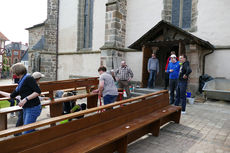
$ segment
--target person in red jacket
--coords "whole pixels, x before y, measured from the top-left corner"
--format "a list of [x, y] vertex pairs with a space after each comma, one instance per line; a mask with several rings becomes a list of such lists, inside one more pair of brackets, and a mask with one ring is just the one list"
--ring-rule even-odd
[[13, 79], [13, 83], [18, 83], [19, 81], [19, 77], [17, 75], [13, 74], [12, 81]]
[[[171, 54], [168, 58], [167, 61], [165, 68], [165, 85], [164, 89], [166, 90], [169, 84], [169, 73], [167, 71], [168, 65], [171, 61], [171, 55], [177, 55], [176, 54], [176, 52], [175, 51], [171, 51]], [[177, 60], [178, 62], [178, 58], [176, 58]]]

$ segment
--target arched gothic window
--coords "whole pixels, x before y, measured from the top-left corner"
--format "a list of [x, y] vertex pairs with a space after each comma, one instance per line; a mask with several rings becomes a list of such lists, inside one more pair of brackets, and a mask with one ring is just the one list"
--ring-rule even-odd
[[198, 15], [197, 8], [198, 0], [164, 0], [164, 8], [162, 12], [162, 16], [163, 20], [165, 20], [173, 24], [174, 25], [179, 27], [185, 30], [191, 31], [196, 31], [197, 27], [196, 28], [197, 13]]
[[92, 38], [93, 28], [93, 12], [94, 0], [79, 0], [79, 4], [78, 19], [78, 50], [85, 49], [91, 49], [92, 47]]

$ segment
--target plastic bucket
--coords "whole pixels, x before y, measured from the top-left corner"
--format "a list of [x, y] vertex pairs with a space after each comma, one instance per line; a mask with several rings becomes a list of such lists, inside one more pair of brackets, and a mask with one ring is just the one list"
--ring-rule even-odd
[[191, 103], [191, 105], [194, 104], [194, 100], [196, 99], [193, 98], [187, 98], [190, 105]]

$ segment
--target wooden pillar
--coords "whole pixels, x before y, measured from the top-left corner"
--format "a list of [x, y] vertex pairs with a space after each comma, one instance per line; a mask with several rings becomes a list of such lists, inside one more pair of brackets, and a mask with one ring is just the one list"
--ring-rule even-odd
[[143, 54], [143, 58], [142, 71], [142, 82], [141, 86], [143, 87], [147, 87], [149, 74], [147, 70], [148, 59], [152, 56], [152, 52], [150, 48], [143, 45], [142, 50]]
[[179, 48], [178, 55], [179, 57], [182, 53], [181, 49], [182, 47], [181, 46], [181, 42], [179, 42]]
[[98, 101], [98, 95], [93, 95], [95, 96], [91, 96], [87, 97], [87, 108], [89, 109], [90, 108], [97, 107]]
[[4, 114], [0, 114], [0, 131], [3, 130], [7, 129], [7, 115], [5, 112]]
[[179, 57], [181, 54], [185, 54], [185, 44], [184, 43], [180, 41], [179, 44]]
[[50, 117], [54, 117], [62, 115], [63, 109], [63, 104], [61, 103], [54, 103], [53, 90], [51, 91], [49, 91], [49, 96], [51, 100], [50, 111]]

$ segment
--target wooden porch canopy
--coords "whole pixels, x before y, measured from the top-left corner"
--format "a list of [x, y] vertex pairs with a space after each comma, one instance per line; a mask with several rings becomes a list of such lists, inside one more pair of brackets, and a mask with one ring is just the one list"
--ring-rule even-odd
[[135, 42], [128, 47], [129, 48], [139, 50], [141, 50], [143, 45], [148, 46], [163, 46], [177, 43], [181, 42], [184, 44], [197, 44], [209, 50], [214, 50], [214, 46], [207, 41], [201, 39], [182, 29], [167, 22], [162, 20]]

